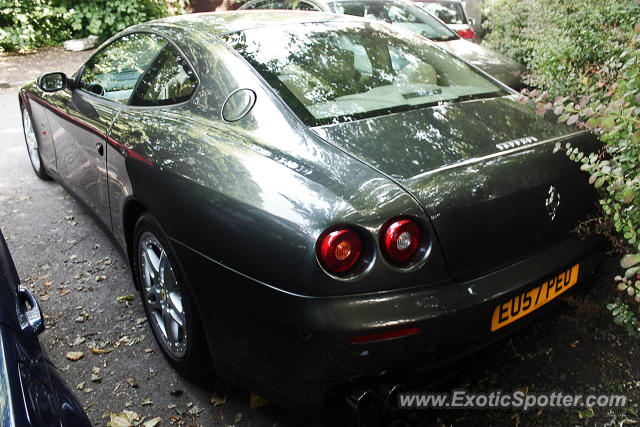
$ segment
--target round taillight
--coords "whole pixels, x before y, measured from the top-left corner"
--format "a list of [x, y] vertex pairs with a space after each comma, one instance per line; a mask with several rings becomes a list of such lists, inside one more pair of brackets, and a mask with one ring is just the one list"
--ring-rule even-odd
[[324, 267], [331, 272], [336, 273], [341, 273], [347, 271], [355, 265], [362, 252], [362, 240], [356, 232], [350, 229], [340, 229], [324, 233], [319, 239], [317, 247], [318, 257]]
[[398, 264], [403, 263], [411, 258], [416, 252], [420, 244], [421, 235], [419, 226], [410, 219], [400, 219], [390, 222], [382, 231], [382, 246], [385, 253], [391, 261]]

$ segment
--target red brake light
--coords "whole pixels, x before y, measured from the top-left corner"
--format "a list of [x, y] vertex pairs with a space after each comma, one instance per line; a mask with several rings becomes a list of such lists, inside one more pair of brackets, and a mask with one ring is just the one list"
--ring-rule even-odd
[[356, 232], [350, 229], [339, 229], [324, 234], [320, 237], [317, 247], [318, 257], [325, 268], [334, 273], [340, 273], [348, 270], [355, 265], [362, 252], [362, 240]]
[[470, 28], [466, 29], [461, 29], [457, 30], [458, 35], [463, 38], [466, 39], [475, 39], [476, 37], [474, 30]]
[[387, 256], [395, 263], [403, 263], [412, 257], [415, 253], [419, 246], [421, 236], [420, 229], [416, 223], [409, 219], [401, 219], [390, 222], [382, 231], [382, 247]]

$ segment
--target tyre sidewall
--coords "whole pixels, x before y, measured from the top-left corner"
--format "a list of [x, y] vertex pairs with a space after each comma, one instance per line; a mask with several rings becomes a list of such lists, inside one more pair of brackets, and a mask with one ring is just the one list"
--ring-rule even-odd
[[[201, 366], [208, 361], [208, 349], [199, 317], [191, 291], [176, 255], [168, 239], [154, 216], [148, 213], [143, 213], [136, 222], [134, 234], [133, 274], [139, 291], [146, 316], [159, 346], [169, 361], [182, 373], [188, 376], [193, 376], [209, 370], [210, 366]], [[145, 292], [140, 269], [139, 253], [140, 249], [140, 239], [145, 232], [150, 232], [155, 236], [163, 247], [170, 261], [182, 299], [183, 306], [185, 310], [187, 337], [187, 350], [184, 356], [178, 359], [167, 351], [158, 336], [152, 315], [145, 301]]]
[[[49, 176], [45, 170], [41, 155], [40, 154], [38, 134], [35, 130], [33, 123], [33, 118], [28, 109], [26, 105], [22, 105], [22, 115], [23, 133], [25, 140], [25, 144], [27, 148], [27, 152], [29, 159], [29, 161], [37, 177], [41, 179], [45, 180], [49, 178]], [[37, 153], [40, 165], [39, 169], [34, 165], [30, 155], [29, 150], [26, 133], [27, 131], [24, 127], [24, 115], [28, 115], [31, 123], [32, 130], [35, 136], [37, 143], [38, 147], [38, 151]]]

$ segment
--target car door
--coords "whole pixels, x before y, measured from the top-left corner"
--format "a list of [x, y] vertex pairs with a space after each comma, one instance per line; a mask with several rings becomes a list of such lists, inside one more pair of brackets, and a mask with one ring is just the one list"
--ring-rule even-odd
[[120, 110], [127, 102], [138, 80], [165, 44], [165, 40], [153, 33], [132, 33], [120, 37], [103, 48], [87, 62], [80, 73], [78, 88], [72, 91], [58, 91], [48, 101], [54, 108], [49, 118], [52, 125], [58, 172], [62, 181], [111, 229], [107, 176], [106, 141], [110, 127]]

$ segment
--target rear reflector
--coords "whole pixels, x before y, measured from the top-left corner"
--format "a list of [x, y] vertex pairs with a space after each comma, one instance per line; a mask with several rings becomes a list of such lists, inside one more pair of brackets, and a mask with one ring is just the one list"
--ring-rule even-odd
[[420, 327], [410, 327], [412, 328], [401, 329], [390, 331], [377, 333], [367, 334], [355, 336], [351, 339], [352, 344], [361, 344], [395, 339], [418, 334], [420, 331]]

